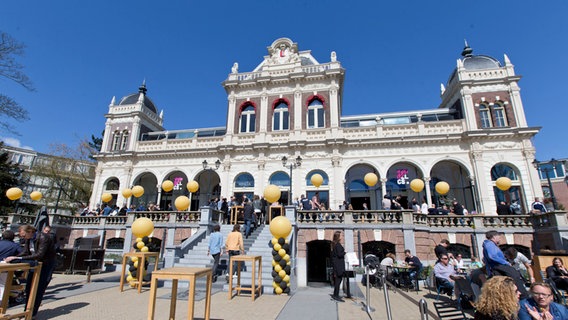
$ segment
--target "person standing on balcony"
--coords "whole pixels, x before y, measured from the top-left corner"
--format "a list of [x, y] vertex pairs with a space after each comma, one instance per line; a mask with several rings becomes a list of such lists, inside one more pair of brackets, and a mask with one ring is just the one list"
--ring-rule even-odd
[[509, 206], [503, 201], [501, 201], [497, 207], [496, 213], [498, 214], [496, 215], [509, 215], [511, 214], [511, 210]]
[[532, 209], [531, 212], [534, 213], [546, 213], [547, 211], [546, 207], [544, 205], [542, 202], [540, 202], [538, 197], [536, 197], [534, 202], [532, 203], [531, 208]]
[[221, 225], [217, 224], [213, 226], [213, 231], [210, 236], [208, 250], [208, 256], [210, 253], [214, 260], [212, 269], [213, 275], [213, 282], [217, 282], [217, 271], [221, 254], [223, 253], [223, 237], [220, 231], [220, 226]]
[[382, 203], [382, 210], [390, 210], [391, 208], [391, 201], [388, 196], [389, 195], [385, 195], [383, 198]]

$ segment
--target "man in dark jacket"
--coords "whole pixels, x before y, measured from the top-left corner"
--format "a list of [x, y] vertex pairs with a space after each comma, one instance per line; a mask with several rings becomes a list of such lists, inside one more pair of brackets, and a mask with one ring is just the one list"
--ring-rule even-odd
[[[38, 262], [42, 262], [42, 265], [33, 312], [33, 317], [35, 317], [41, 304], [45, 291], [51, 279], [52, 273], [55, 267], [56, 257], [55, 247], [51, 236], [42, 232], [36, 233], [36, 229], [30, 225], [21, 225], [19, 228], [19, 237], [25, 239], [25, 244], [23, 252], [18, 256], [10, 256], [5, 259], [6, 263], [11, 261], [28, 263], [32, 264]], [[26, 297], [29, 297], [31, 289], [33, 276], [33, 272], [29, 272], [26, 284]], [[30, 249], [32, 240], [34, 243], [34, 252], [32, 253]], [[35, 242], [33, 239], [35, 234]]]
[[243, 210], [244, 214], [245, 234], [245, 236], [247, 239], [251, 232], [251, 223], [253, 222], [254, 218], [254, 209], [248, 198], [244, 198], [244, 206]]

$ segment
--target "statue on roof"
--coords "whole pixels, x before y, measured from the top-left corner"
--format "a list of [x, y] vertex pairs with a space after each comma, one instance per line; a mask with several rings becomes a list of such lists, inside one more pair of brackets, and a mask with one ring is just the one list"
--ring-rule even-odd
[[238, 68], [239, 66], [237, 62], [235, 62], [232, 67], [231, 69], [231, 73], [234, 74], [238, 73]]
[[284, 42], [279, 42], [275, 47], [269, 48], [270, 58], [270, 62], [273, 64], [281, 64], [295, 62], [300, 60], [299, 56], [297, 52], [297, 47], [288, 43], [283, 41]]

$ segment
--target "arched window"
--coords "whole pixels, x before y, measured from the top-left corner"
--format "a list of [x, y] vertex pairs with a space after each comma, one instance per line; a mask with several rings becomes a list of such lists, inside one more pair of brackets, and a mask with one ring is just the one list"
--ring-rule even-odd
[[254, 187], [255, 184], [254, 179], [252, 175], [248, 173], [243, 173], [238, 175], [235, 179], [235, 188], [250, 188]]
[[485, 104], [481, 104], [479, 107], [479, 112], [481, 123], [481, 127], [484, 128], [488, 128], [492, 127], [491, 116], [489, 107]]
[[127, 148], [128, 140], [129, 136], [129, 132], [126, 130], [125, 130], [122, 132], [121, 141], [122, 139], [121, 144], [120, 150], [126, 150]]
[[276, 105], [274, 109], [273, 122], [273, 131], [288, 130], [289, 128], [289, 107], [284, 101], [280, 100]]
[[324, 107], [322, 101], [316, 98], [311, 101], [308, 105], [307, 120], [307, 128], [322, 128], [325, 126]]
[[116, 178], [111, 178], [111, 179], [107, 181], [105, 190], [109, 191], [112, 190], [119, 190], [120, 184], [119, 180]]
[[272, 175], [269, 179], [269, 183], [275, 185], [283, 187], [289, 187], [290, 185], [290, 178], [288, 174], [284, 172], [280, 171], [273, 174]]
[[119, 150], [121, 138], [120, 130], [119, 132], [118, 130], [113, 133], [113, 142], [111, 147], [111, 151], [114, 151]]
[[502, 104], [498, 103], [497, 103], [495, 104], [494, 105], [495, 125], [497, 127], [505, 127], [509, 124], [507, 124], [507, 120], [505, 110]]
[[312, 176], [316, 174], [320, 174], [323, 178], [323, 181], [322, 186], [330, 185], [329, 184], [329, 182], [327, 174], [323, 171], [319, 170], [315, 170], [311, 172], [306, 176], [306, 186], [313, 186], [312, 182], [311, 181]]
[[255, 119], [256, 121], [255, 109], [253, 105], [249, 104], [246, 105], [241, 108], [240, 125], [240, 133], [248, 133], [255, 132]]

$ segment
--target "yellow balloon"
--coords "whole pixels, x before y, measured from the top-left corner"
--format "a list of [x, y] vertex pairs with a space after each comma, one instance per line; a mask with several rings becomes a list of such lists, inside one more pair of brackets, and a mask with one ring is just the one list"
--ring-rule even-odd
[[137, 268], [138, 268], [139, 261], [135, 261], [133, 264], [134, 267]]
[[288, 262], [290, 261], [290, 256], [287, 254], [283, 256], [282, 259]]
[[152, 233], [154, 229], [154, 224], [149, 218], [143, 217], [135, 220], [132, 224], [132, 233], [137, 237], [143, 237], [148, 236]]
[[[139, 237], [137, 238], [136, 238], [135, 242], [140, 242], [143, 240], [141, 239], [143, 238]], [[138, 257], [133, 257], [133, 259], [136, 258]]]
[[132, 190], [129, 188], [127, 188], [122, 190], [122, 194], [124, 198], [130, 198], [132, 195]]
[[273, 282], [273, 287], [275, 290], [278, 286], [279, 288], [279, 284], [274, 281]]
[[281, 268], [280, 264], [276, 264], [274, 267], [274, 271], [278, 272], [277, 273], [281, 271], [282, 270], [282, 266]]
[[437, 192], [442, 195], [446, 195], [449, 192], [450, 188], [449, 184], [448, 183], [444, 181], [439, 181], [441, 182], [436, 183], [435, 188], [436, 192]]
[[275, 267], [277, 263], [275, 260], [272, 260], [272, 266]]
[[281, 192], [279, 187], [275, 185], [268, 185], [264, 190], [264, 197], [268, 202], [272, 203], [276, 202], [280, 199], [281, 195]]
[[315, 187], [319, 188], [323, 182], [324, 181], [322, 176], [319, 174], [313, 174], [311, 178], [311, 182]]
[[184, 196], [180, 196], [178, 197], [177, 197], [174, 203], [176, 208], [180, 211], [184, 211], [187, 210], [190, 204], [190, 201], [188, 197]]
[[282, 294], [283, 291], [281, 287], [276, 287], [275, 290], [276, 294]]
[[106, 203], [111, 201], [112, 199], [112, 195], [109, 193], [103, 193], [101, 197], [101, 200]]
[[425, 185], [423, 180], [421, 179], [413, 179], [410, 183], [410, 187], [412, 191], [417, 192], [417, 193], [422, 191], [423, 190]]
[[11, 200], [16, 200], [20, 199], [23, 193], [23, 192], [20, 188], [14, 187], [7, 190], [6, 193], [7, 198]]
[[271, 240], [272, 244], [275, 245], [278, 243], [278, 238], [273, 237]]
[[30, 198], [35, 201], [37, 201], [41, 200], [42, 196], [42, 193], [38, 191], [34, 191], [30, 194]]
[[137, 242], [136, 245], [137, 248], [140, 249], [145, 246], [144, 242], [140, 241], [141, 242]]
[[145, 246], [140, 249], [142, 253], [143, 252], [148, 252], [149, 250], [150, 249], [146, 246]]
[[130, 282], [134, 280], [134, 278], [130, 275], [128, 275], [126, 279], [127, 282]]
[[378, 181], [378, 178], [376, 174], [372, 173], [367, 173], [364, 177], [364, 182], [368, 185], [366, 186], [372, 187], [376, 185]]
[[136, 262], [139, 260], [138, 257], [134, 257], [136, 256], [132, 257], [131, 256], [131, 261]]
[[282, 248], [280, 244], [278, 243], [277, 243], [273, 245], [273, 249], [276, 251], [278, 251]]
[[144, 188], [141, 186], [137, 185], [132, 188], [132, 195], [137, 198], [141, 197], [144, 193]]
[[164, 191], [169, 192], [173, 189], [174, 185], [172, 181], [168, 180], [165, 180], [162, 184], [162, 188]]
[[287, 275], [285, 270], [282, 270], [278, 272], [278, 275], [282, 278], [286, 276]]
[[291, 276], [287, 275], [283, 277], [283, 281], [286, 281], [284, 282], [289, 283], [290, 279], [290, 277]]
[[279, 216], [271, 220], [269, 228], [272, 235], [276, 238], [285, 238], [289, 235], [292, 230], [292, 226], [290, 220], [283, 216]]
[[187, 187], [188, 191], [192, 192], [192, 193], [196, 192], [199, 188], [199, 183], [194, 180], [191, 181], [187, 183]]
[[286, 250], [284, 249], [280, 249], [278, 252], [278, 254], [282, 257], [284, 257], [286, 254]]
[[496, 180], [496, 184], [497, 188], [503, 191], [504, 191], [508, 190], [511, 186], [512, 185], [512, 181], [509, 178], [505, 177], [501, 177]]

